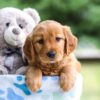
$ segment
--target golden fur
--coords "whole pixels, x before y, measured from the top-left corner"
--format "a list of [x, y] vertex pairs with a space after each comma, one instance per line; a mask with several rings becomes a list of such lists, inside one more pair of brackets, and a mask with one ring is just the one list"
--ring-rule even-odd
[[[30, 90], [34, 92], [38, 90], [41, 86], [41, 81], [42, 75], [59, 75], [60, 77], [60, 85], [63, 90], [66, 91], [70, 90], [73, 86], [75, 82], [76, 74], [78, 72], [80, 72], [80, 64], [75, 57], [73, 53], [74, 50], [77, 44], [77, 39], [72, 33], [69, 27], [68, 26], [64, 26], [59, 23], [55, 21], [49, 20], [45, 21], [44, 21], [38, 24], [30, 35], [27, 38], [24, 47], [23, 47], [25, 55], [28, 60], [29, 64], [29, 67], [26, 73], [26, 83], [30, 89]], [[55, 52], [55, 57], [53, 58], [48, 57], [47, 54], [50, 50], [51, 51]]]

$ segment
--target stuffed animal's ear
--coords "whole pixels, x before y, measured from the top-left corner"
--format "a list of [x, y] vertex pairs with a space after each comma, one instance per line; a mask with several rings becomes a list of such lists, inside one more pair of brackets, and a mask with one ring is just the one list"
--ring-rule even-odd
[[27, 13], [32, 17], [36, 24], [38, 24], [40, 20], [40, 18], [39, 14], [35, 9], [29, 8], [25, 8], [23, 11]]
[[77, 45], [77, 39], [72, 33], [70, 27], [66, 26], [63, 26], [63, 29], [65, 37], [65, 54], [69, 55], [70, 53], [74, 51], [74, 50]]
[[34, 47], [30, 37], [27, 37], [27, 38], [23, 47], [23, 51], [25, 56], [27, 59], [29, 64], [32, 65], [33, 64], [35, 60], [35, 56]]

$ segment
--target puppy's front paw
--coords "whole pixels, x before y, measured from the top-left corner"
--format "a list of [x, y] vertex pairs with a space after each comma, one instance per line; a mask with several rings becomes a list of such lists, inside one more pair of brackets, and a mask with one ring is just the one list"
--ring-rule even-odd
[[38, 78], [32, 79], [26, 78], [26, 83], [28, 87], [30, 90], [30, 91], [35, 92], [36, 92], [40, 89], [41, 85], [41, 80]]
[[67, 75], [63, 73], [62, 75], [61, 73], [60, 80], [60, 86], [63, 90], [64, 91], [68, 91], [73, 87], [75, 82], [75, 78], [72, 76], [68, 77]]

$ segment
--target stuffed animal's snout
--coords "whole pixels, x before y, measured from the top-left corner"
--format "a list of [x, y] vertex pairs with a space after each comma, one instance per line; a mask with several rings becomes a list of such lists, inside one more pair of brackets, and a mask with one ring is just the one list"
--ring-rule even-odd
[[24, 32], [18, 27], [9, 27], [4, 33], [4, 39], [7, 43], [8, 44], [12, 46], [21, 46], [22, 48], [22, 44], [23, 45], [26, 38], [26, 36]]
[[20, 30], [17, 28], [13, 28], [12, 31], [13, 34], [18, 35], [20, 34]]

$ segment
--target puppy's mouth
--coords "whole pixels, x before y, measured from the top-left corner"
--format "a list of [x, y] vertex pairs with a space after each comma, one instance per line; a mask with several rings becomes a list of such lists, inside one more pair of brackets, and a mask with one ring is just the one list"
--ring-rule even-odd
[[52, 59], [51, 58], [48, 62], [52, 64], [52, 63], [56, 63], [57, 61]]
[[53, 64], [58, 62], [62, 60], [63, 59], [56, 59], [58, 58], [50, 59], [42, 57], [39, 56], [40, 62], [41, 62], [45, 64]]

